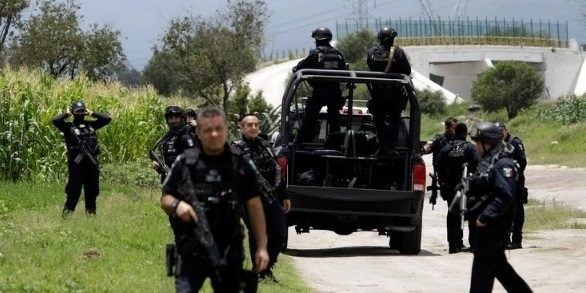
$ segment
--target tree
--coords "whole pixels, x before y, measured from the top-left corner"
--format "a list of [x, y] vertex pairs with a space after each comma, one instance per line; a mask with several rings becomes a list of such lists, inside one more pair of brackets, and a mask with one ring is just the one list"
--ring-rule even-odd
[[17, 42], [12, 50], [15, 54], [12, 59], [13, 64], [42, 68], [54, 77], [70, 76], [72, 78], [80, 72], [84, 70], [91, 80], [104, 79], [111, 77], [115, 69], [125, 57], [121, 43], [118, 39], [120, 35], [119, 31], [114, 30], [109, 26], [100, 27], [96, 24], [91, 24], [89, 32], [84, 32], [80, 29], [79, 22], [81, 17], [76, 14], [80, 7], [73, 2], [63, 3], [52, 0], [47, 0], [40, 3], [39, 14], [31, 16], [20, 25], [20, 33], [17, 38]]
[[366, 62], [367, 50], [373, 46], [378, 43], [376, 36], [368, 30], [360, 30], [347, 35], [340, 40], [338, 42], [336, 46], [344, 55], [347, 62], [351, 64], [351, 69], [356, 70], [364, 70], [368, 69]]
[[[228, 103], [231, 93], [241, 82], [245, 74], [255, 69], [263, 39], [265, 25], [268, 19], [267, 10], [265, 2], [260, 0], [246, 1], [229, 2], [228, 12], [218, 11], [215, 16], [207, 19], [193, 15], [179, 19], [172, 20], [169, 27], [161, 41], [161, 46], [155, 49], [155, 54], [152, 58], [164, 58], [165, 60], [158, 60], [151, 65], [165, 65], [161, 67], [168, 75], [173, 84], [163, 86], [176, 91], [180, 90], [194, 97], [198, 96], [202, 98], [209, 104], [217, 104], [219, 99], [224, 110], [228, 110]], [[150, 78], [157, 77], [161, 81], [160, 76], [152, 71], [152, 66], [145, 76], [150, 83]], [[156, 57], [157, 52], [165, 53]]]
[[498, 63], [492, 68], [480, 74], [477, 79], [473, 82], [472, 93], [472, 99], [483, 107], [488, 112], [495, 112], [505, 107], [509, 119], [516, 117], [520, 110], [528, 108], [535, 104], [545, 89], [544, 81], [534, 67], [526, 63], [515, 61], [504, 61]]
[[3, 0], [0, 4], [0, 57], [4, 49], [7, 38], [12, 32], [11, 30], [16, 23], [20, 20], [21, 14], [24, 9], [28, 7], [28, 0]]

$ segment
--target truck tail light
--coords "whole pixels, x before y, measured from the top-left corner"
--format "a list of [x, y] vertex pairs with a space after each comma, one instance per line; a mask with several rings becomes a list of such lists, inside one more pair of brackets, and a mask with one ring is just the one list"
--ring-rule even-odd
[[281, 172], [282, 178], [287, 179], [287, 168], [288, 162], [287, 157], [278, 157], [277, 160], [278, 163], [280, 168], [281, 168]]
[[426, 188], [426, 169], [424, 164], [422, 163], [415, 163], [414, 165], [413, 163], [412, 173], [413, 191], [420, 191], [425, 192]]

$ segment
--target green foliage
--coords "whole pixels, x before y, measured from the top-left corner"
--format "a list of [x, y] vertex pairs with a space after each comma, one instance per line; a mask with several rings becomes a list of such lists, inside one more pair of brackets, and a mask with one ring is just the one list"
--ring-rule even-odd
[[376, 36], [368, 30], [360, 30], [349, 34], [345, 36], [337, 42], [336, 47], [343, 53], [346, 60], [350, 65], [351, 70], [368, 70], [367, 63], [366, 65], [367, 50], [378, 43]]
[[586, 121], [586, 95], [579, 96], [571, 95], [572, 96], [563, 97], [557, 100], [552, 108], [549, 108], [538, 112], [538, 118], [543, 121], [547, 121], [559, 123], [563, 125], [568, 125]]
[[[165, 276], [164, 259], [165, 244], [172, 241], [172, 233], [166, 216], [159, 207], [160, 190], [119, 185], [103, 184], [101, 193], [98, 199], [98, 213], [96, 218], [87, 218], [83, 212], [83, 201], [69, 219], [65, 221], [60, 216], [64, 200], [63, 185], [59, 183], [49, 183], [45, 184], [0, 182], [0, 240], [0, 292], [174, 292], [174, 279]], [[281, 283], [259, 283], [259, 293], [277, 292], [289, 293], [296, 292], [312, 292], [296, 272], [292, 261], [287, 255], [281, 255], [274, 271]], [[208, 281], [201, 292], [213, 292]], [[247, 268], [251, 268], [250, 261], [246, 261]]]
[[583, 220], [586, 219], [586, 212], [558, 201], [554, 199], [550, 202], [544, 200], [540, 201], [531, 201], [525, 211], [525, 229], [528, 231], [562, 229], [586, 229], [585, 225], [577, 223], [579, 219]]
[[521, 110], [526, 109], [535, 104], [543, 92], [545, 87], [543, 78], [539, 74], [532, 66], [526, 63], [514, 61], [504, 61], [498, 63], [492, 68], [480, 74], [477, 79], [473, 82], [472, 93], [472, 99], [483, 107], [484, 111], [493, 112], [505, 108], [509, 119], [516, 117]]
[[100, 161], [107, 163], [134, 162], [147, 157], [147, 150], [166, 130], [162, 113], [166, 103], [150, 87], [137, 90], [129, 90], [118, 84], [104, 85], [91, 83], [88, 79], [82, 76], [70, 81], [56, 81], [46, 74], [38, 72], [14, 71], [5, 68], [0, 76], [0, 139], [0, 179], [13, 181], [24, 180], [42, 181], [53, 180], [63, 180], [66, 173], [65, 148], [61, 134], [52, 124], [52, 117], [61, 113], [75, 100], [84, 100], [91, 110], [108, 114], [114, 119], [108, 126], [98, 131], [98, 137], [102, 151]]
[[420, 108], [422, 113], [428, 114], [432, 116], [438, 116], [443, 115], [446, 111], [446, 105], [444, 97], [441, 91], [432, 92], [428, 90], [423, 91], [415, 91], [419, 102]]
[[11, 64], [19, 66], [23, 65], [36, 68], [41, 68], [54, 77], [61, 77], [68, 76], [72, 78], [83, 70], [91, 80], [105, 79], [112, 76], [113, 71], [125, 57], [123, 51], [122, 45], [119, 40], [120, 32], [112, 29], [109, 25], [101, 27], [96, 24], [91, 24], [89, 32], [83, 32], [80, 27], [81, 17], [77, 14], [80, 7], [73, 2], [64, 3], [53, 0], [42, 0], [39, 5], [39, 13], [32, 15], [19, 26], [19, 33], [12, 49]]
[[230, 101], [229, 106], [229, 113], [233, 113], [229, 115], [230, 131], [230, 137], [235, 138], [239, 136], [239, 120], [246, 114], [253, 113], [257, 115], [260, 121], [260, 132], [269, 135], [278, 129], [280, 122], [280, 107], [274, 108], [266, 102], [261, 92], [258, 92], [254, 95], [252, 95], [248, 84], [241, 84], [236, 89], [233, 100]]
[[145, 77], [148, 82], [153, 82], [161, 92], [176, 92], [180, 90], [191, 96], [204, 98], [207, 104], [220, 105], [224, 110], [228, 110], [228, 103], [231, 93], [242, 80], [245, 73], [254, 70], [258, 60], [258, 53], [262, 44], [265, 25], [268, 19], [265, 1], [256, 0], [254, 1], [244, 1], [228, 2], [227, 12], [218, 11], [215, 16], [207, 19], [193, 15], [172, 20], [154, 55], [158, 60], [152, 60], [146, 70]]
[[30, 1], [24, 0], [3, 0], [0, 4], [0, 61], [4, 62], [3, 61], [3, 53], [6, 42], [10, 34], [13, 33], [13, 28], [17, 23], [20, 19], [23, 11], [28, 7]]

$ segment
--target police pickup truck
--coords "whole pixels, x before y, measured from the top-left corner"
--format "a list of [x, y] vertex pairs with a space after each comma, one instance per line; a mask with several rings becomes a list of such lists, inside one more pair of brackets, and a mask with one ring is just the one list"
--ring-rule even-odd
[[[307, 233], [312, 229], [333, 231], [341, 236], [360, 231], [369, 231], [390, 237], [389, 246], [402, 254], [413, 255], [421, 252], [422, 214], [426, 183], [426, 173], [420, 142], [420, 113], [419, 106], [411, 80], [407, 75], [364, 71], [303, 69], [294, 74], [283, 95], [279, 135], [275, 142], [279, 164], [286, 173], [287, 189], [293, 207], [287, 217], [288, 226], [294, 226], [298, 234]], [[371, 115], [363, 108], [353, 109], [354, 99], [368, 100], [373, 85], [401, 87], [409, 100], [403, 118], [397, 145], [391, 155], [378, 156], [374, 154], [379, 147]], [[302, 121], [304, 110], [303, 96], [310, 92], [308, 81], [340, 82], [346, 105], [340, 112], [342, 123], [341, 132], [328, 133], [326, 113], [320, 112], [315, 128], [315, 137], [312, 142], [297, 143], [296, 135]]]

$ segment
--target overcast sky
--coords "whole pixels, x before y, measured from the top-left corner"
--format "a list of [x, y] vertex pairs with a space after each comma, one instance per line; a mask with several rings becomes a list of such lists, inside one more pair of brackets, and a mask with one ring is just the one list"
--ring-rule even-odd
[[[84, 24], [97, 23], [107, 23], [121, 31], [126, 55], [133, 66], [141, 71], [152, 55], [152, 46], [156, 44], [171, 20], [191, 13], [195, 15], [212, 16], [217, 9], [227, 6], [224, 0], [76, 0], [81, 6], [81, 14], [85, 17]], [[265, 0], [272, 15], [266, 31], [266, 43], [265, 52], [275, 51], [280, 52], [292, 48], [309, 48], [314, 45], [310, 36], [313, 29], [320, 26], [328, 26], [334, 31], [336, 21], [341, 22], [348, 18], [355, 17], [353, 13], [359, 2], [366, 2], [369, 6], [362, 11], [370, 17], [382, 19], [413, 18], [425, 17], [420, 5], [420, 1], [407, 0]], [[586, 30], [582, 15], [584, 10], [580, 4], [586, 2], [586, 0], [468, 0], [464, 15], [472, 18], [481, 17], [515, 19], [525, 19], [559, 21], [563, 23], [569, 21], [569, 38], [576, 38], [581, 42], [586, 42]], [[451, 14], [458, 0], [426, 0], [431, 4], [431, 8], [436, 15], [446, 18]]]

